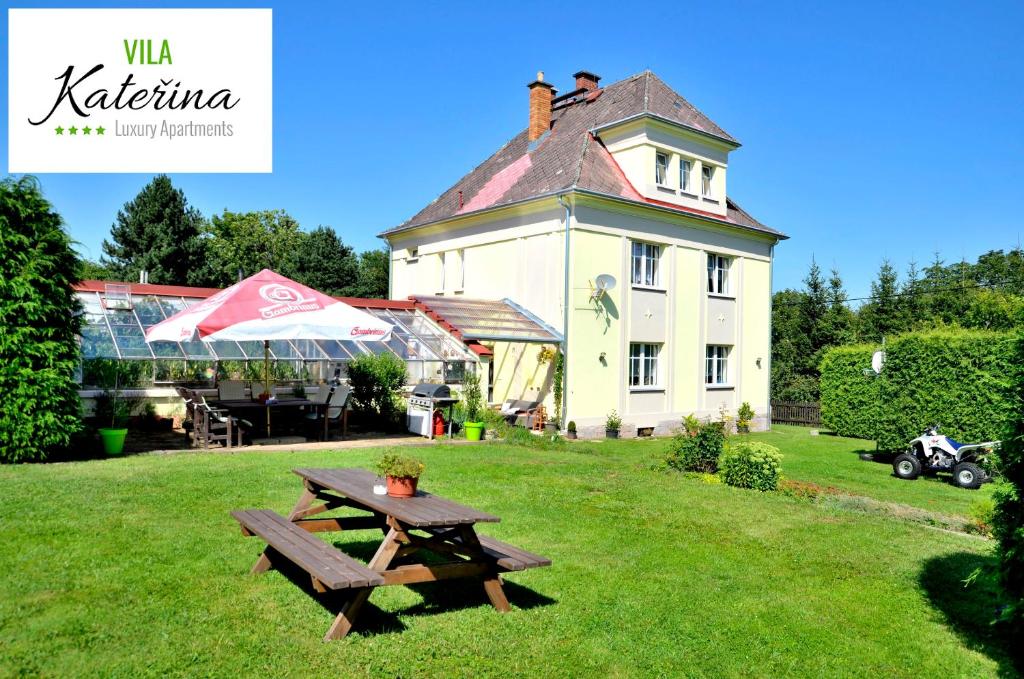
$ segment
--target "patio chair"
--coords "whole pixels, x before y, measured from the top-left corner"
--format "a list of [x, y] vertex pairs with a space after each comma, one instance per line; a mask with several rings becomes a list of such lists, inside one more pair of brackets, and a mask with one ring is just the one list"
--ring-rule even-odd
[[246, 400], [245, 389], [245, 382], [238, 380], [226, 380], [218, 383], [218, 400], [224, 401], [235, 400]]
[[538, 411], [542, 404], [542, 401], [530, 401], [509, 399], [502, 404], [500, 411], [508, 424], [529, 428], [533, 428]]
[[342, 432], [342, 440], [347, 436], [347, 424], [348, 402], [352, 389], [346, 385], [338, 385], [328, 392], [326, 399], [327, 409], [319, 409], [306, 415], [307, 425], [316, 427], [319, 431], [323, 426], [323, 417], [327, 418], [327, 435], [329, 439], [332, 427], [339, 427]]
[[175, 390], [184, 403], [185, 407], [185, 417], [182, 422], [182, 426], [191, 445], [195, 445], [195, 405], [194, 396], [192, 392], [182, 387], [175, 387]]
[[206, 449], [211, 442], [221, 442], [228, 448], [232, 448], [233, 440], [237, 440], [236, 445], [241, 446], [244, 431], [252, 428], [252, 423], [246, 420], [231, 416], [227, 411], [210, 406], [203, 395], [196, 393], [195, 408], [195, 439], [198, 446]]

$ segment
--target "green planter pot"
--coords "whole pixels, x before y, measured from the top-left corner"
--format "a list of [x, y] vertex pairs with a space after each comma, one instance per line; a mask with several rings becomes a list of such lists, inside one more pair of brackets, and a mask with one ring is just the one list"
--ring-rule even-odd
[[481, 440], [484, 427], [484, 422], [465, 422], [464, 425], [467, 440], [473, 441], [477, 441]]
[[100, 428], [98, 431], [106, 454], [112, 456], [117, 456], [122, 454], [128, 429], [122, 429]]

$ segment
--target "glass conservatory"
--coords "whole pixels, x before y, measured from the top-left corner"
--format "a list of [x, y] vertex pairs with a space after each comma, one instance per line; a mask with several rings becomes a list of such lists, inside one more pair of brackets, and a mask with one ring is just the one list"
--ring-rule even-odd
[[[125, 287], [123, 294], [112, 294], [108, 291], [78, 289], [77, 294], [83, 305], [85, 319], [81, 340], [82, 358], [81, 381], [83, 387], [108, 386], [110, 372], [116, 372], [121, 387], [133, 386], [212, 383], [217, 379], [261, 380], [263, 372], [264, 348], [262, 341], [225, 341], [145, 342], [145, 330], [178, 312], [202, 301], [205, 297], [171, 294], [140, 294]], [[363, 354], [389, 352], [406, 361], [408, 383], [431, 382], [459, 383], [468, 365], [476, 364], [476, 356], [462, 343], [408, 302], [362, 301], [347, 300], [351, 305], [394, 325], [392, 336], [386, 343], [354, 340], [279, 340], [270, 342], [272, 377], [278, 381], [316, 382], [330, 378], [352, 358]]]

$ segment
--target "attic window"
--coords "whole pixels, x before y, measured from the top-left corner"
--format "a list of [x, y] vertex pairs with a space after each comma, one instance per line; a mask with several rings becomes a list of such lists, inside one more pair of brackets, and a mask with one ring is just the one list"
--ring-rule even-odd
[[665, 185], [667, 181], [668, 163], [669, 163], [668, 154], [661, 152], [656, 152], [656, 184], [661, 185]]
[[418, 247], [412, 247], [408, 249], [407, 262], [412, 263], [418, 260]]
[[706, 165], [702, 165], [702, 195], [706, 197], [712, 197], [712, 181], [714, 169], [713, 167], [705, 164]]

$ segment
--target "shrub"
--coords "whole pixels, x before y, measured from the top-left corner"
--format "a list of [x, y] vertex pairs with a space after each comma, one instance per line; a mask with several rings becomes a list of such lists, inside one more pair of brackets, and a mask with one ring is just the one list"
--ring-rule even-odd
[[665, 460], [666, 466], [680, 471], [706, 473], [714, 473], [718, 471], [719, 460], [724, 446], [725, 439], [724, 428], [721, 422], [706, 422], [699, 425], [696, 434], [692, 436], [684, 430], [678, 431], [671, 441]]
[[567, 431], [569, 432], [576, 433], [577, 431], [577, 426], [575, 422], [575, 421], [570, 420], [568, 423], [567, 427]]
[[606, 417], [606, 430], [618, 430], [621, 428], [622, 420], [616, 410], [612, 410]]
[[[991, 497], [982, 497], [974, 500], [968, 508], [968, 515], [973, 523], [976, 530], [980, 534], [992, 537], [992, 528], [996, 505], [995, 504], [995, 499]], [[997, 489], [996, 493], [997, 497], [999, 493]]]
[[367, 354], [353, 358], [347, 365], [347, 372], [352, 396], [356, 409], [378, 415], [386, 421], [393, 420], [398, 410], [397, 397], [406, 379], [406, 363], [391, 353], [383, 353], [379, 355]]
[[3, 405], [0, 409], [0, 461], [13, 462], [43, 459], [66, 448], [81, 425], [80, 414], [81, 406], [74, 379], [79, 360], [80, 305], [71, 286], [77, 279], [78, 261], [60, 216], [45, 199], [33, 178], [8, 178], [0, 181], [0, 343], [0, 392], [3, 396]]
[[463, 400], [465, 404], [465, 421], [475, 423], [480, 422], [482, 413], [485, 409], [484, 407], [479, 378], [475, 373], [468, 373], [464, 376], [463, 383]]
[[721, 476], [726, 485], [763, 491], [772, 491], [777, 490], [780, 478], [780, 465], [782, 456], [777, 448], [766, 443], [751, 441], [743, 441], [729, 445], [721, 459]]
[[699, 430], [701, 423], [699, 419], [692, 413], [683, 418], [682, 431], [686, 433], [690, 436], [696, 436]]
[[737, 412], [737, 425], [742, 428], [749, 427], [750, 422], [755, 418], [755, 413], [749, 402], [743, 402]]
[[868, 345], [834, 348], [826, 354], [821, 365], [822, 421], [840, 435], [874, 439], [881, 450], [901, 450], [930, 423], [941, 423], [946, 434], [962, 440], [974, 441], [998, 438], [1008, 427], [1017, 409], [1017, 402], [1011, 392], [1011, 376], [1015, 371], [1012, 342], [1010, 334], [987, 331], [950, 329], [925, 333], [913, 333], [897, 336], [887, 343], [885, 364], [881, 376], [865, 376], [862, 371], [870, 365], [870, 357], [875, 347]]

